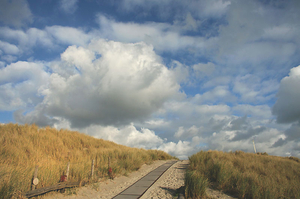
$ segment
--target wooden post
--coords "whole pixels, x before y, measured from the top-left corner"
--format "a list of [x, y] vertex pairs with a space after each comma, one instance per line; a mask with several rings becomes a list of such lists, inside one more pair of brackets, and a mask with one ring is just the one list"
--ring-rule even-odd
[[66, 179], [64, 180], [68, 181], [69, 171], [70, 166], [70, 162], [68, 162], [67, 166], [66, 175]]
[[38, 173], [38, 166], [35, 167], [34, 177], [33, 175], [32, 185], [31, 189], [34, 190], [35, 190], [36, 186], [38, 183], [37, 175]]
[[112, 169], [110, 165], [110, 157], [108, 157], [108, 175], [110, 179], [113, 179]]
[[93, 179], [94, 171], [94, 164], [95, 160], [93, 158], [91, 168], [91, 179]]
[[98, 157], [97, 155], [96, 157], [95, 164], [95, 168], [98, 168], [98, 163], [97, 165], [98, 160], [97, 156]]

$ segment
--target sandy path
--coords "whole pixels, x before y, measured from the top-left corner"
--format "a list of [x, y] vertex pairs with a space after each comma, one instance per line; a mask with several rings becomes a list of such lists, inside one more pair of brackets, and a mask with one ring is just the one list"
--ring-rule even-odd
[[186, 169], [188, 165], [188, 160], [183, 160], [185, 161], [180, 161], [176, 163], [173, 165], [151, 186], [141, 198], [142, 199], [147, 199], [154, 198], [152, 199], [162, 198], [166, 199], [173, 198], [173, 197], [176, 193], [177, 189], [178, 189], [182, 186], [184, 186], [184, 177]]
[[[93, 184], [78, 188], [72, 190], [73, 193], [67, 192], [63, 194], [57, 192], [53, 192], [49, 193], [42, 198], [47, 199], [109, 199], [115, 196], [127, 188], [141, 178], [146, 175], [151, 171], [155, 169], [165, 163], [167, 161], [156, 161], [150, 165], [144, 165], [137, 171], [131, 173], [127, 176], [123, 176], [117, 177], [113, 180], [107, 180]], [[170, 167], [144, 194], [140, 199], [170, 199], [175, 198], [177, 191], [180, 187], [184, 186], [184, 177], [186, 170], [188, 166], [188, 159], [183, 161], [179, 161]], [[209, 197], [213, 199], [235, 199], [219, 191], [207, 188], [206, 192]]]
[[161, 161], [155, 161], [153, 164], [149, 165], [144, 165], [137, 171], [131, 173], [127, 176], [123, 176], [117, 177], [113, 180], [108, 180], [89, 185], [83, 187], [77, 188], [74, 190], [75, 194], [72, 194], [67, 192], [63, 194], [62, 194], [55, 192], [50, 193], [45, 196], [44, 199], [109, 199], [115, 196], [119, 193], [121, 192], [141, 178], [147, 174], [151, 171], [165, 163], [167, 162], [163, 160], [159, 160]]
[[[141, 198], [142, 199], [170, 199], [175, 198], [177, 199], [176, 195], [178, 195], [178, 189], [183, 186], [184, 186], [184, 176], [189, 163], [188, 160], [183, 160], [185, 161], [180, 161], [176, 163], [171, 167], [152, 185]], [[229, 196], [218, 190], [215, 190], [207, 187], [206, 192], [207, 196], [211, 198], [212, 199], [234, 199], [233, 197]]]

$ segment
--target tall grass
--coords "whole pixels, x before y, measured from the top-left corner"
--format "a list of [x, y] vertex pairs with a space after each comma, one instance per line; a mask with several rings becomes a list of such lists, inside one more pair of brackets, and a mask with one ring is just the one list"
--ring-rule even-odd
[[188, 170], [185, 174], [185, 194], [187, 198], [199, 199], [205, 197], [205, 191], [208, 184], [208, 180], [207, 179], [202, 173], [195, 171]]
[[[245, 153], [240, 151], [227, 153], [216, 151], [210, 151], [206, 152], [202, 151], [193, 155], [189, 159], [190, 161], [189, 172], [193, 172], [204, 176], [204, 180], [207, 179], [212, 186], [225, 192], [233, 195], [239, 198], [256, 199], [296, 198], [300, 198], [300, 164], [298, 158], [288, 158], [273, 156], [269, 156], [266, 154], [261, 154]], [[203, 192], [201, 187], [201, 194]]]
[[139, 169], [144, 163], [149, 164], [156, 160], [164, 160], [174, 158], [163, 151], [132, 148], [116, 144], [112, 142], [94, 138], [84, 134], [67, 130], [59, 130], [49, 127], [43, 128], [39, 128], [35, 125], [27, 125], [7, 124], [0, 126], [0, 198], [10, 198], [21, 195], [30, 190], [32, 177], [34, 172], [35, 166], [39, 165], [38, 176], [40, 183], [36, 186], [39, 188], [55, 184], [60, 180], [60, 176], [66, 171], [67, 163], [70, 162], [70, 169], [68, 181], [77, 181], [89, 179], [92, 159], [95, 159], [95, 172], [94, 170], [95, 181], [101, 178], [106, 178], [108, 175], [108, 158], [110, 158], [110, 166], [112, 167], [114, 175], [123, 175]]

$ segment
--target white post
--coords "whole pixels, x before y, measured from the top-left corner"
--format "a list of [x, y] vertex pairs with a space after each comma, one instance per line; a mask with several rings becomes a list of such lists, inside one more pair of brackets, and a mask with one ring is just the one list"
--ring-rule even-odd
[[254, 140], [253, 141], [254, 152], [256, 153], [256, 150]]
[[67, 166], [66, 175], [66, 179], [64, 180], [68, 181], [69, 174], [70, 162], [68, 162]]

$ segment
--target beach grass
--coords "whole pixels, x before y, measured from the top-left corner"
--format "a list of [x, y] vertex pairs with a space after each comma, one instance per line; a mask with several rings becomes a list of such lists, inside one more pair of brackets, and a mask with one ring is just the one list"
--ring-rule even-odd
[[[259, 199], [294, 198], [292, 199], [300, 198], [300, 159], [293, 157], [285, 157], [271, 156], [266, 153], [261, 153], [257, 154], [251, 153], [247, 153], [240, 151], [225, 153], [227, 152], [215, 151], [201, 151], [189, 157], [190, 163], [186, 177], [186, 188], [187, 198], [203, 198], [207, 197], [204, 192], [202, 185], [206, 184], [238, 198]], [[196, 186], [190, 186], [188, 181], [195, 181]], [[197, 196], [188, 193], [197, 193]]]
[[[50, 127], [40, 128], [35, 125], [21, 125], [9, 123], [0, 126], [0, 198], [16, 198], [20, 197], [30, 190], [32, 179], [36, 166], [38, 166], [38, 175], [39, 183], [36, 188], [46, 187], [60, 182], [60, 176], [66, 174], [67, 163], [70, 162], [69, 176], [67, 181], [82, 181], [93, 182], [103, 178], [108, 178], [108, 163], [112, 169], [113, 176], [122, 175], [126, 175], [131, 172], [137, 170], [144, 164], [150, 164], [156, 160], [165, 160], [175, 158], [162, 151], [132, 148], [101, 139], [97, 139], [82, 133], [63, 129], [59, 130]], [[91, 181], [91, 165], [94, 158], [94, 177]]]

